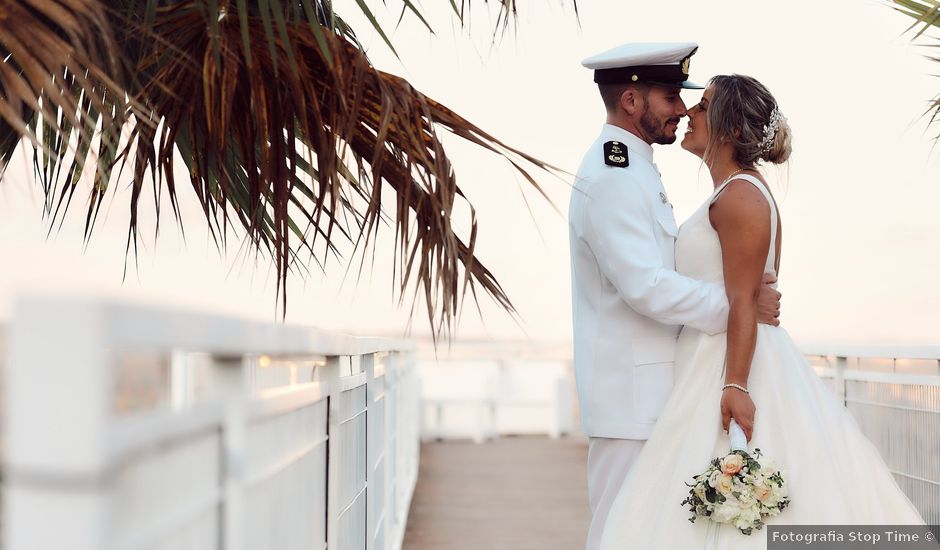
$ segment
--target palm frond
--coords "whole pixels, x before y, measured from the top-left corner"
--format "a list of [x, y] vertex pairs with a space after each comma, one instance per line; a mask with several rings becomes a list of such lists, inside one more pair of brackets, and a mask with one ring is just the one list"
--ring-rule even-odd
[[[63, 0], [62, 5], [87, 7], [81, 24], [43, 27], [38, 16], [30, 32], [61, 50], [57, 56], [37, 61], [23, 46], [23, 31], [0, 26], [0, 45], [12, 54], [2, 66], [7, 127], [0, 126], [0, 147], [22, 135], [42, 135], [42, 144], [33, 139], [36, 158], [53, 223], [67, 211], [85, 162], [98, 167], [86, 214], [86, 237], [90, 232], [115, 167], [118, 178], [130, 160], [131, 199], [128, 253], [138, 245], [139, 200], [148, 187], [154, 195], [158, 225], [164, 184], [179, 224], [178, 189], [173, 170], [174, 152], [181, 154], [213, 238], [224, 247], [231, 226], [240, 228], [255, 249], [270, 254], [276, 266], [280, 306], [286, 311], [288, 273], [306, 270], [305, 256], [322, 267], [339, 254], [344, 242], [364, 257], [384, 219], [395, 227], [394, 278], [402, 300], [411, 288], [425, 303], [433, 334], [449, 333], [468, 290], [476, 301], [480, 289], [511, 313], [513, 305], [491, 271], [476, 258], [477, 232], [475, 213], [459, 185], [438, 133], [444, 130], [505, 158], [541, 193], [530, 167], [552, 171], [554, 167], [509, 147], [401, 79], [373, 68], [351, 30], [325, 0], [257, 0], [116, 1], [107, 10], [96, 0]], [[463, 202], [472, 212], [469, 228], [455, 228], [450, 216]], [[72, 150], [72, 165], [61, 171], [71, 135], [79, 128], [89, 136]], [[502, 0], [503, 10], [515, 10], [515, 2]], [[405, 8], [422, 17], [410, 1]]]
[[[96, 0], [35, 0], [28, 2], [5, 2], [0, 15], [0, 130], [0, 174], [21, 138], [26, 137], [35, 149], [43, 152], [39, 173], [49, 198], [55, 194], [48, 176], [57, 171], [66, 154], [67, 136], [76, 133], [78, 149], [89, 150], [99, 122], [106, 128], [119, 128], [135, 105], [128, 101], [120, 84], [126, 74], [105, 8]], [[99, 152], [107, 159], [117, 146], [114, 133], [105, 131], [99, 138]], [[68, 171], [77, 178], [85, 159], [82, 154]], [[98, 172], [98, 184], [107, 179], [107, 173]], [[37, 134], [39, 127], [43, 137], [42, 142]], [[47, 213], [51, 204], [47, 200]]]
[[924, 33], [933, 27], [940, 26], [940, 1], [934, 0], [890, 0], [889, 4], [897, 11], [914, 19], [915, 20], [905, 32], [909, 32], [919, 28], [914, 34], [913, 39], [919, 38]]
[[[890, 0], [889, 5], [899, 12], [914, 19], [913, 23], [907, 28], [905, 32], [915, 31], [911, 39], [913, 41], [923, 36], [927, 31], [940, 27], [940, 0]], [[927, 126], [930, 127], [940, 120], [940, 92], [929, 101], [924, 111], [923, 116], [928, 118]], [[929, 60], [936, 62], [940, 61], [940, 57], [933, 55], [926, 55]], [[930, 48], [940, 47], [938, 43], [924, 44]], [[940, 141], [940, 133], [933, 137], [935, 143]], [[937, 40], [934, 36], [933, 40]]]
[[[494, 3], [498, 7], [493, 30], [493, 36], [494, 40], [499, 36], [504, 34], [512, 28], [518, 17], [518, 0], [483, 0], [483, 5], [488, 6]], [[459, 20], [461, 25], [465, 25], [469, 19], [473, 5], [479, 3], [472, 0], [460, 0], [459, 7], [456, 0], [450, 0], [450, 5], [455, 15]], [[571, 0], [576, 20], [579, 19], [579, 13], [577, 0]]]

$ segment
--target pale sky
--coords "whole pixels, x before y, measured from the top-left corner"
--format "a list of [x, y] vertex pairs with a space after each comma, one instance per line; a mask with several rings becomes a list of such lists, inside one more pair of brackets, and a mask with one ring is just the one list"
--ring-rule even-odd
[[[691, 64], [692, 79], [703, 83], [713, 74], [736, 72], [757, 77], [775, 94], [794, 131], [794, 154], [786, 169], [768, 169], [785, 227], [780, 287], [784, 295], [782, 323], [798, 341], [940, 344], [940, 293], [935, 284], [940, 267], [940, 156], [930, 150], [939, 127], [929, 130], [920, 115], [940, 85], [937, 63], [922, 58], [931, 51], [911, 44], [901, 33], [911, 21], [877, 2], [864, 0], [792, 1], [657, 2], [582, 0], [580, 29], [570, 6], [561, 2], [528, 2], [521, 9], [517, 31], [491, 46], [492, 11], [478, 1], [470, 29], [456, 29], [445, 2], [423, 2], [436, 33], [433, 37], [411, 16], [395, 29], [400, 2], [371, 2], [392, 36], [402, 60], [397, 60], [365, 23], [353, 0], [339, 0], [334, 7], [355, 27], [378, 68], [407, 77], [416, 87], [508, 143], [573, 173], [604, 121], [604, 112], [590, 72], [579, 65], [582, 58], [627, 41], [696, 41], [701, 45]], [[90, 247], [82, 249], [83, 199], [77, 199], [65, 228], [47, 241], [39, 207], [41, 192], [28, 174], [29, 162], [17, 157], [0, 186], [0, 316], [9, 316], [11, 297], [20, 292], [88, 293], [128, 300], [271, 320], [275, 310], [273, 273], [264, 260], [257, 265], [237, 254], [237, 240], [223, 257], [208, 243], [198, 204], [188, 187], [181, 190], [187, 239], [184, 245], [170, 216], [165, 217], [155, 246], [151, 220], [147, 223], [137, 269], [131, 266], [122, 285], [128, 192], [122, 184], [109, 199]], [[484, 300], [482, 322], [469, 303], [457, 331], [458, 338], [527, 338], [557, 341], [571, 339], [567, 224], [503, 161], [449, 139], [450, 152], [461, 185], [478, 211], [480, 256], [499, 279], [519, 309], [520, 325]], [[378, 252], [375, 272], [355, 285], [354, 274], [342, 285], [344, 269], [334, 262], [326, 272], [290, 281], [288, 321], [365, 334], [402, 334], [408, 314], [392, 299], [390, 255]], [[656, 147], [655, 157], [680, 224], [710, 194], [711, 184], [705, 168], [677, 145]], [[562, 212], [567, 211], [568, 181], [545, 175], [539, 179]], [[425, 333], [427, 325], [420, 309], [414, 321], [415, 333]], [[685, 91], [686, 104], [697, 102], [700, 92]]]

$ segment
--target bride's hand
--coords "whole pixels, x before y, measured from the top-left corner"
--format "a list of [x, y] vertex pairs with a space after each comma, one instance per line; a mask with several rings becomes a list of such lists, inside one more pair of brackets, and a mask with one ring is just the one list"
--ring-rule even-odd
[[731, 418], [733, 418], [743, 430], [748, 441], [752, 439], [752, 433], [756, 408], [749, 394], [732, 387], [723, 390], [720, 406], [721, 410], [723, 429], [727, 432], [729, 428]]

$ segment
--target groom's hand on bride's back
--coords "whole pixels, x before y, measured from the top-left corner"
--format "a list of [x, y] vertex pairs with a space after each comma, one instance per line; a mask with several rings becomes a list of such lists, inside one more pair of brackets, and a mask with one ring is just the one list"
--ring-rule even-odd
[[771, 286], [776, 283], [777, 279], [775, 275], [769, 273], [765, 273], [762, 279], [762, 283], [758, 300], [758, 322], [764, 324], [774, 326], [779, 326], [780, 305], [781, 293]]

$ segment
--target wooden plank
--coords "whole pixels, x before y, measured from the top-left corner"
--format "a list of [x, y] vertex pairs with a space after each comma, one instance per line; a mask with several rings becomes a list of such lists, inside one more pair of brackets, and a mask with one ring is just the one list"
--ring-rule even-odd
[[420, 471], [405, 536], [403, 550], [570, 550], [584, 547], [590, 517], [586, 489], [587, 444], [583, 438], [565, 438], [554, 440], [542, 437], [511, 437], [483, 444], [467, 442], [433, 442], [422, 445]]

